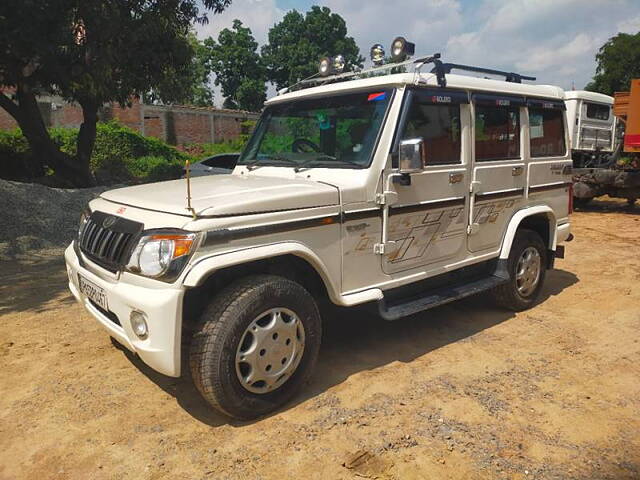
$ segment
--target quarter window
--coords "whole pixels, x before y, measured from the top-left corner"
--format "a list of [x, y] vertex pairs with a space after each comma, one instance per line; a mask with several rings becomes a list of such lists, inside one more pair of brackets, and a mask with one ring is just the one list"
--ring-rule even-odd
[[545, 109], [529, 107], [530, 145], [531, 157], [561, 156], [565, 154], [566, 150], [565, 144], [564, 121], [563, 122], [564, 112], [558, 109]]
[[610, 113], [610, 106], [606, 105], [591, 103], [587, 103], [587, 117], [591, 119], [604, 120], [608, 120]]
[[427, 165], [457, 164], [461, 162], [461, 142], [460, 105], [439, 105], [420, 102], [419, 98], [415, 98], [410, 108], [405, 126], [403, 138], [405, 139], [422, 137], [424, 141], [427, 157]]
[[519, 158], [520, 154], [520, 135], [519, 106], [500, 107], [476, 105], [475, 114], [475, 149], [476, 161], [486, 161]]

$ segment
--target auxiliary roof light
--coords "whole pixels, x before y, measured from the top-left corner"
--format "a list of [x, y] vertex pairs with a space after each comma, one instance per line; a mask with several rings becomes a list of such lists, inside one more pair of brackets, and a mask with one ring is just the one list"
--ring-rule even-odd
[[324, 57], [320, 60], [319, 67], [319, 75], [323, 77], [327, 76], [331, 74], [332, 64], [333, 63], [331, 58], [329, 57]]
[[380, 44], [374, 44], [371, 48], [370, 53], [370, 57], [374, 65], [379, 66], [384, 63], [385, 56], [385, 52], [384, 47]]
[[408, 57], [414, 55], [415, 51], [415, 44], [406, 40], [404, 37], [398, 37], [391, 43], [391, 57], [393, 62], [399, 62], [403, 61]]
[[345, 67], [345, 60], [343, 55], [339, 54], [334, 57], [324, 57], [320, 60], [319, 67], [318, 71], [320, 76], [325, 77], [332, 74], [338, 74], [343, 72]]
[[343, 55], [339, 54], [334, 57], [333, 58], [333, 73], [341, 73], [344, 71], [345, 65], [345, 60]]

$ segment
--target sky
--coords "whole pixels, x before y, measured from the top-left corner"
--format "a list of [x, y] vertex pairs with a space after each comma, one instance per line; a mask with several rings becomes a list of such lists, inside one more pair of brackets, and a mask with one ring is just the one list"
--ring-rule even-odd
[[[381, 42], [387, 49], [394, 37], [401, 35], [415, 43], [417, 55], [441, 52], [445, 62], [460, 63], [517, 72], [537, 77], [537, 83], [557, 85], [566, 89], [581, 89], [589, 82], [595, 71], [595, 55], [602, 44], [619, 32], [636, 33], [640, 30], [640, 0], [368, 0], [364, 1], [344, 0], [327, 0], [315, 2], [304, 0], [233, 0], [231, 6], [221, 15], [209, 15], [209, 24], [196, 27], [199, 38], [216, 37], [220, 30], [231, 25], [233, 19], [237, 18], [250, 28], [259, 44], [266, 43], [269, 29], [291, 9], [305, 12], [314, 4], [328, 7], [345, 19], [349, 35], [355, 38], [363, 56], [367, 57], [371, 45]], [[223, 101], [218, 93], [216, 103]], [[275, 92], [270, 87], [268, 96]]]

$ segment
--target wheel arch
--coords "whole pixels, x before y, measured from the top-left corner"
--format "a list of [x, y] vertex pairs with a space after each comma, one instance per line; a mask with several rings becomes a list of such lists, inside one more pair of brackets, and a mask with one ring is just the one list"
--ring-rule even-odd
[[556, 217], [552, 209], [547, 206], [536, 206], [517, 211], [512, 217], [505, 233], [500, 254], [500, 259], [507, 259], [509, 255], [517, 230], [521, 228], [526, 228], [535, 231], [540, 235], [548, 250], [555, 251], [556, 247], [556, 232], [557, 224]]
[[279, 275], [296, 281], [315, 294], [321, 293], [329, 298], [335, 303], [340, 303], [340, 293], [339, 286], [332, 281], [332, 277], [327, 267], [317, 255], [307, 247], [295, 242], [280, 243], [244, 249], [226, 253], [213, 255], [201, 259], [194, 264], [184, 276], [183, 284], [187, 287], [200, 288], [215, 281], [230, 281], [239, 276], [255, 273], [269, 273]]

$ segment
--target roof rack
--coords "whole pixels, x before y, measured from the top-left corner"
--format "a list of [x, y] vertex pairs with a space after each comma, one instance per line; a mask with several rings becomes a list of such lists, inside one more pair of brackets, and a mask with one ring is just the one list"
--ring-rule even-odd
[[[414, 64], [414, 72], [419, 72], [421, 67], [429, 63], [434, 63], [437, 67], [443, 63], [439, 60], [442, 54], [436, 53], [431, 55], [415, 58], [395, 63], [388, 63], [380, 66], [323, 77], [320, 77], [317, 73], [309, 77], [298, 82], [290, 87], [278, 91], [278, 95], [307, 86], [318, 85], [346, 80], [393, 69]], [[440, 86], [444, 87], [446, 83], [444, 76], [437, 74]]]
[[449, 74], [453, 69], [493, 75], [504, 76], [507, 82], [518, 83], [522, 83], [522, 80], [535, 81], [536, 77], [522, 75], [517, 73], [472, 66], [452, 63], [440, 63], [440, 65], [437, 64], [430, 72], [439, 75]]
[[396, 63], [390, 63], [365, 69], [348, 72], [322, 77], [317, 73], [296, 83], [290, 87], [279, 90], [276, 95], [281, 95], [288, 92], [315, 85], [320, 85], [352, 79], [381, 72], [411, 65], [414, 65], [414, 73], [419, 73], [421, 68], [426, 64], [430, 63], [434, 64], [434, 68], [430, 71], [436, 75], [438, 85], [443, 88], [446, 87], [446, 74], [451, 73], [451, 70], [461, 70], [500, 76], [504, 76], [507, 82], [518, 83], [522, 83], [522, 80], [535, 81], [536, 77], [522, 75], [517, 73], [485, 68], [452, 63], [443, 63], [440, 59], [442, 54], [436, 53], [431, 55], [410, 59]]

